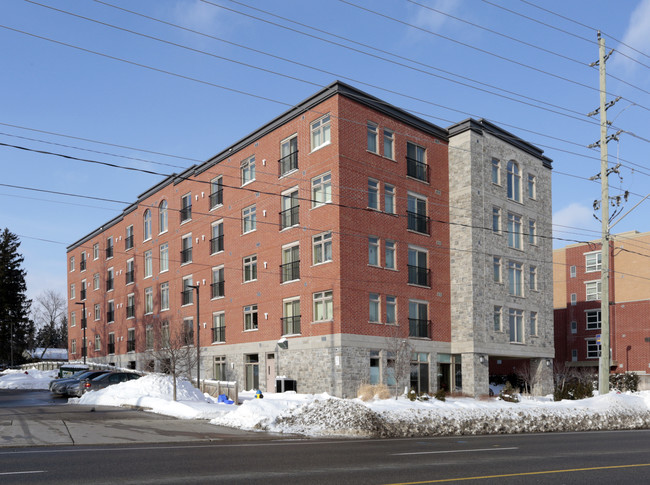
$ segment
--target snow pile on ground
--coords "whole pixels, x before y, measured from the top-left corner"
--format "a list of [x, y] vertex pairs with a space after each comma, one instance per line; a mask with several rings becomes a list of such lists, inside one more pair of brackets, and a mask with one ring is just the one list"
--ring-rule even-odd
[[37, 390], [48, 389], [49, 384], [52, 379], [56, 378], [57, 374], [57, 370], [42, 371], [33, 368], [24, 370], [10, 369], [0, 373], [0, 389], [33, 389]]

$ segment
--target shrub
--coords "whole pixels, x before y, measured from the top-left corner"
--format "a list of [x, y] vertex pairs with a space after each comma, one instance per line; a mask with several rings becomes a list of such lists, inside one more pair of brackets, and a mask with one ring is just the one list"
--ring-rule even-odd
[[357, 397], [364, 401], [369, 401], [375, 398], [382, 399], [388, 399], [391, 397], [390, 390], [388, 387], [382, 384], [376, 385], [366, 384], [362, 384], [359, 389]]
[[439, 400], [444, 402], [446, 399], [446, 393], [444, 389], [438, 389], [438, 390], [435, 394], [435, 399]]
[[612, 390], [616, 390], [622, 392], [630, 391], [634, 392], [638, 391], [639, 376], [636, 373], [627, 372], [623, 373], [610, 374], [609, 379], [610, 385]]
[[501, 399], [508, 402], [519, 402], [519, 398], [517, 395], [520, 390], [513, 388], [512, 384], [508, 381], [500, 392], [499, 397]]
[[408, 394], [408, 397], [410, 401], [415, 401], [417, 398], [417, 394], [415, 390], [416, 389], [411, 389]]
[[593, 383], [590, 379], [581, 379], [574, 377], [567, 380], [562, 384], [557, 386], [554, 391], [554, 400], [558, 401], [566, 399], [571, 400], [577, 400], [592, 397], [594, 388]]

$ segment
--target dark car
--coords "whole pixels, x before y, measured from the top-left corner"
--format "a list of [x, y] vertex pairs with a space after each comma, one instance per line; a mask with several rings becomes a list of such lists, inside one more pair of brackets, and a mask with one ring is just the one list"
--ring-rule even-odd
[[89, 371], [83, 372], [77, 376], [73, 378], [67, 379], [62, 379], [52, 384], [50, 389], [52, 393], [62, 395], [71, 395], [70, 390], [79, 383], [82, 379], [92, 379], [107, 373], [111, 371], [103, 370], [95, 370], [93, 371]]
[[103, 389], [109, 386], [123, 382], [140, 378], [140, 375], [130, 372], [111, 372], [92, 379], [85, 379], [78, 384], [75, 395], [80, 396], [87, 392], [97, 390]]
[[88, 368], [83, 370], [79, 370], [73, 374], [65, 377], [61, 377], [51, 380], [49, 384], [49, 390], [52, 391], [54, 386], [60, 387], [64, 384], [66, 384], [71, 381], [77, 378], [83, 374], [88, 372]]

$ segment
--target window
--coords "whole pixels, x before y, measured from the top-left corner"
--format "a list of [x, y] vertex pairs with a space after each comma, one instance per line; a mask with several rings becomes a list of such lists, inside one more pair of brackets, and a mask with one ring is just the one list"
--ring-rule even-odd
[[493, 158], [492, 161], [491, 175], [492, 183], [499, 185], [500, 185], [500, 160]]
[[570, 301], [572, 306], [575, 306], [577, 303], [577, 295], [576, 293], [572, 293], [570, 296]]
[[429, 234], [429, 219], [427, 216], [427, 202], [425, 197], [412, 194], [408, 194], [407, 205], [407, 229], [424, 234]]
[[127, 352], [135, 352], [135, 329], [133, 328], [129, 328], [131, 329], [127, 329]]
[[500, 233], [501, 229], [501, 209], [497, 207], [493, 207], [492, 216], [492, 228], [493, 232], [497, 234]]
[[599, 358], [600, 356], [600, 346], [597, 341], [596, 339], [586, 339], [587, 351], [587, 358], [590, 359], [595, 358]]
[[169, 270], [169, 247], [168, 243], [164, 243], [160, 245], [160, 271], [161, 273]]
[[100, 249], [99, 247], [99, 243], [95, 243], [93, 246], [93, 259], [95, 260], [99, 259], [99, 253]]
[[296, 335], [301, 333], [300, 325], [301, 321], [300, 300], [297, 298], [283, 300], [282, 335]]
[[164, 348], [168, 348], [170, 344], [170, 336], [169, 321], [165, 320], [164, 319], [161, 323], [161, 329], [160, 333], [161, 347]]
[[593, 252], [585, 254], [585, 272], [592, 272], [601, 271], [602, 263], [602, 252]]
[[529, 316], [530, 334], [532, 336], [537, 336], [538, 334], [538, 327], [537, 312], [530, 312]]
[[529, 266], [529, 289], [532, 290], [538, 290], [538, 275], [536, 266]]
[[510, 341], [512, 343], [523, 343], [523, 334], [524, 330], [523, 323], [523, 311], [515, 309], [509, 309], [509, 319]]
[[501, 283], [502, 281], [502, 271], [501, 258], [499, 257], [493, 257], [493, 281], [496, 283]]
[[397, 324], [397, 307], [396, 296], [388, 295], [386, 297], [386, 324]]
[[144, 241], [151, 239], [152, 235], [152, 224], [151, 211], [148, 209], [144, 211], [143, 221]]
[[193, 296], [194, 292], [193, 283], [193, 279], [191, 275], [190, 275], [183, 278], [182, 291], [182, 305], [188, 305], [193, 304]]
[[255, 157], [253, 156], [241, 162], [240, 166], [241, 178], [241, 182], [242, 186], [255, 180], [256, 175], [255, 174]]
[[521, 216], [512, 213], [508, 213], [508, 247], [516, 249], [522, 249], [522, 237]]
[[101, 318], [101, 305], [97, 303], [98, 304], [94, 304], [94, 319], [95, 321], [99, 321]]
[[112, 332], [108, 334], [108, 343], [107, 350], [110, 355], [115, 354], [115, 334]]
[[280, 213], [280, 225], [282, 229], [295, 226], [299, 224], [299, 209], [298, 188], [293, 188], [282, 194], [281, 205], [282, 210]]
[[75, 257], [73, 256], [72, 255], [69, 259], [69, 270], [70, 272], [74, 272], [75, 270]]
[[578, 360], [578, 350], [576, 349], [572, 349], [572, 361], [575, 362]]
[[145, 328], [145, 349], [148, 350], [152, 350], [154, 347], [154, 340], [153, 325], [151, 324], [147, 324]]
[[99, 290], [100, 288], [100, 275], [99, 273], [95, 273], [93, 276], [93, 289], [95, 290]]
[[[127, 300], [126, 313], [127, 319], [136, 317], [135, 316], [135, 296], [132, 292], [131, 294], [127, 295]], [[145, 291], [145, 308], [146, 306], [146, 289]], [[146, 314], [146, 309], [145, 312]]]
[[182, 237], [181, 246], [181, 264], [186, 264], [192, 262], [192, 236], [193, 235], [189, 234]]
[[213, 378], [218, 381], [227, 381], [226, 368], [226, 356], [218, 356], [214, 358], [214, 363]]
[[133, 284], [134, 282], [135, 277], [134, 264], [134, 259], [132, 258], [126, 261], [126, 271], [125, 275], [126, 285]]
[[257, 230], [256, 229], [256, 205], [252, 205], [247, 207], [242, 210], [242, 230], [243, 234]]
[[331, 173], [328, 172], [312, 179], [312, 209], [332, 201], [331, 196]]
[[251, 305], [245, 306], [243, 310], [244, 322], [244, 331], [254, 330], [258, 330], [258, 307], [256, 303], [255, 305]]
[[293, 134], [293, 136], [281, 142], [281, 157], [279, 161], [280, 171], [280, 177], [298, 168], [298, 151], [297, 136]]
[[145, 288], [144, 295], [144, 303], [145, 303], [144, 307], [145, 314], [149, 314], [153, 313], [153, 288], [151, 287], [147, 287], [149, 288]]
[[395, 242], [388, 240], [385, 243], [385, 257], [384, 264], [386, 269], [396, 269], [395, 248]]
[[385, 206], [384, 211], [389, 214], [396, 214], [395, 199], [395, 187], [388, 184], [384, 184], [384, 198]]
[[536, 199], [536, 178], [533, 174], [528, 174], [528, 182], [527, 186], [528, 196], [531, 199]]
[[158, 209], [159, 209], [159, 233], [165, 233], [168, 229], [168, 201], [164, 200], [160, 202]]
[[493, 308], [493, 327], [494, 331], [498, 332], [502, 332], [503, 331], [502, 320], [502, 307], [497, 305], [496, 304]]
[[573, 266], [570, 266], [570, 276], [571, 278], [575, 278], [577, 274], [577, 269], [575, 265], [571, 265]]
[[429, 179], [428, 174], [428, 167], [426, 163], [425, 152], [425, 148], [421, 147], [410, 142], [407, 142], [407, 176], [415, 178], [422, 181], [428, 182]]
[[408, 252], [408, 283], [423, 286], [429, 286], [429, 272], [427, 262], [427, 252], [424, 250], [419, 248], [409, 247]]
[[515, 296], [523, 296], [523, 287], [522, 268], [522, 264], [517, 262], [509, 261], [508, 266], [508, 274], [509, 290], [509, 294]]
[[570, 321], [570, 328], [571, 334], [576, 334], [577, 332], [577, 323], [576, 321], [572, 321], [571, 323]]
[[71, 342], [71, 352], [72, 354], [76, 354], [77, 350], [76, 345], [76, 339], [72, 339]]
[[380, 312], [381, 304], [380, 295], [376, 293], [369, 293], [369, 322], [374, 323], [380, 323]]
[[601, 310], [590, 310], [586, 312], [586, 330], [594, 330], [601, 329]]
[[81, 281], [80, 295], [80, 299], [82, 300], [86, 300], [87, 288], [87, 284], [85, 279]]
[[223, 203], [223, 197], [222, 176], [214, 177], [210, 182], [210, 194], [209, 198], [210, 210], [222, 205]]
[[193, 317], [187, 317], [183, 319], [183, 341], [184, 345], [189, 346], [193, 345], [194, 341], [194, 332]]
[[95, 335], [95, 339], [94, 348], [95, 352], [99, 352], [101, 349], [101, 338], [99, 334], [97, 334]]
[[225, 293], [225, 287], [224, 266], [220, 266], [212, 269], [211, 297], [212, 298], [219, 298], [224, 297]]
[[217, 221], [211, 225], [211, 233], [210, 248], [211, 254], [215, 254], [224, 250], [224, 242], [223, 225], [223, 221]]
[[80, 267], [80, 271], [82, 272], [86, 270], [86, 252], [84, 251], [81, 252]]
[[330, 143], [330, 115], [328, 114], [311, 123], [311, 150], [313, 151], [325, 145]]
[[76, 325], [76, 312], [71, 312], [70, 317], [70, 327], [75, 327]]
[[284, 247], [282, 250], [282, 264], [280, 268], [281, 272], [281, 281], [282, 283], [290, 281], [299, 280], [300, 276], [299, 265], [300, 261], [299, 256], [299, 246], [296, 244], [288, 247]]
[[[225, 330], [225, 312], [219, 312], [217, 313], [213, 313], [212, 326], [212, 339], [213, 343], [218, 343], [226, 341]], [[225, 368], [224, 373], [225, 375]]]
[[409, 337], [415, 337], [426, 338], [429, 336], [428, 329], [429, 325], [428, 314], [428, 306], [426, 302], [410, 300], [409, 303]]
[[257, 255], [250, 255], [250, 256], [243, 258], [243, 281], [246, 282], [253, 281], [257, 279]]
[[330, 289], [329, 291], [318, 292], [313, 294], [313, 317], [314, 321], [327, 321], [333, 319], [333, 293]]
[[374, 153], [378, 153], [378, 128], [377, 124], [368, 121], [367, 126], [367, 139], [368, 151]]
[[160, 284], [160, 311], [169, 310], [169, 282], [164, 282]]
[[107, 293], [108, 291], [112, 291], [114, 288], [114, 272], [113, 268], [109, 268], [107, 271], [106, 289]]
[[586, 301], [592, 301], [601, 299], [601, 280], [596, 280], [598, 281], [593, 281], [585, 282], [586, 292]]
[[379, 182], [372, 179], [368, 179], [368, 208], [376, 210], [379, 210]]
[[379, 351], [370, 351], [370, 356], [369, 365], [370, 373], [369, 384], [376, 385], [380, 383], [380, 360]]
[[192, 200], [191, 193], [187, 193], [181, 197], [181, 201], [180, 222], [182, 223], [191, 220], [192, 216]]
[[394, 134], [392, 130], [384, 129], [383, 133], [384, 147], [384, 156], [389, 159], [394, 160]]
[[113, 239], [112, 237], [108, 237], [106, 241], [106, 259], [111, 259], [113, 256]]
[[151, 277], [153, 273], [152, 258], [152, 250], [148, 250], [144, 252], [144, 278], [146, 278]]
[[530, 218], [529, 223], [529, 227], [528, 234], [529, 244], [532, 245], [536, 245], [537, 243], [537, 237], [536, 222]]
[[130, 225], [126, 227], [125, 243], [125, 250], [127, 251], [133, 248], [134, 246], [134, 236], [133, 225]]
[[379, 239], [376, 237], [368, 237], [368, 264], [374, 266], [379, 266]]
[[115, 318], [114, 309], [115, 309], [114, 302], [113, 300], [109, 300], [107, 303], [107, 310], [106, 314], [107, 318], [107, 322], [110, 323], [114, 322]]
[[520, 172], [519, 167], [515, 161], [509, 161], [507, 165], [507, 198], [517, 202], [521, 202], [521, 176]]
[[313, 256], [313, 265], [318, 264], [330, 261], [332, 261], [332, 232], [326, 232], [313, 236], [313, 246], [312, 250]]

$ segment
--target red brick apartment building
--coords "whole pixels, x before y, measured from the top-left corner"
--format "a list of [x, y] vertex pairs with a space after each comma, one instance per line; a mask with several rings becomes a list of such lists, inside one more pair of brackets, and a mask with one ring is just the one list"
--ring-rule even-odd
[[[197, 293], [200, 299], [201, 378], [239, 381], [240, 388], [273, 391], [280, 376], [296, 381], [299, 392], [326, 392], [338, 396], [353, 396], [361, 383], [385, 383], [430, 392], [440, 386], [473, 394], [487, 392], [488, 350], [466, 349], [454, 355], [451, 318], [453, 302], [450, 262], [450, 215], [449, 132], [343, 83], [335, 82], [203, 163], [168, 177], [147, 191], [118, 216], [68, 247], [69, 319], [69, 349], [71, 358], [80, 358], [85, 349], [90, 360], [143, 370], [161, 367], [149, 357], [158, 335], [166, 338], [180, 328], [196, 329]], [[550, 200], [550, 164], [543, 169], [541, 151], [486, 122], [470, 120], [456, 126], [456, 132], [495, 138], [538, 163], [540, 195]], [[401, 357], [397, 349], [402, 342], [409, 344], [405, 375], [398, 384], [395, 380]], [[514, 356], [538, 356], [536, 343], [520, 341]], [[84, 306], [87, 314], [86, 345], [82, 338], [81, 315]], [[487, 174], [494, 168], [491, 157], [484, 165]], [[470, 151], [461, 150], [461, 155], [470, 158]], [[485, 317], [491, 326], [492, 311]], [[473, 377], [463, 382], [464, 372]]]
[[[613, 372], [636, 372], [640, 377], [640, 387], [650, 389], [650, 260], [650, 234], [633, 231], [612, 236], [610, 256], [610, 340]], [[600, 346], [597, 341], [601, 326], [601, 292], [600, 285], [602, 257], [600, 240], [589, 243], [570, 245], [554, 251], [554, 307], [556, 360], [569, 366], [597, 368]]]

